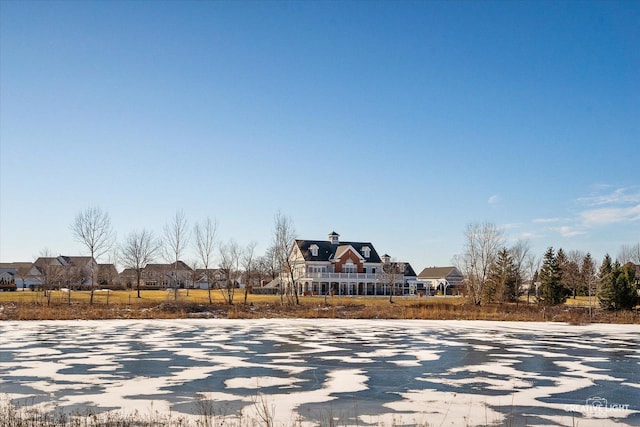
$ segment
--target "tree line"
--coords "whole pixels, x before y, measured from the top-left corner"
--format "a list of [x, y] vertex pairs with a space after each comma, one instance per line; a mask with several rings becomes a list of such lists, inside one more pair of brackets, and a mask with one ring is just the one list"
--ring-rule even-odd
[[526, 294], [528, 302], [531, 297], [540, 305], [547, 306], [562, 304], [570, 297], [585, 296], [597, 298], [602, 308], [610, 310], [631, 309], [639, 304], [640, 277], [635, 274], [640, 263], [640, 244], [622, 246], [616, 262], [607, 253], [599, 268], [590, 253], [577, 250], [566, 252], [561, 248], [556, 251], [553, 247], [549, 247], [541, 260], [532, 253], [528, 241], [520, 240], [510, 247], [506, 246], [503, 231], [491, 222], [469, 223], [465, 232], [465, 244], [463, 253], [454, 257], [454, 261], [465, 277], [465, 286], [467, 295], [471, 302], [477, 305], [491, 303], [517, 302]]
[[[454, 263], [464, 275], [466, 295], [473, 304], [518, 302], [524, 297], [544, 306], [562, 304], [570, 297], [585, 296], [597, 298], [601, 307], [613, 310], [634, 308], [640, 301], [636, 265], [640, 265], [640, 243], [622, 247], [615, 262], [607, 253], [599, 268], [590, 253], [576, 250], [567, 252], [549, 247], [541, 259], [533, 254], [528, 240], [519, 240], [508, 248], [503, 231], [492, 222], [480, 223], [469, 223], [466, 228], [464, 251], [454, 257]], [[279, 212], [275, 215], [271, 243], [263, 255], [255, 254], [256, 242], [251, 242], [244, 246], [231, 239], [225, 242], [218, 241], [218, 224], [215, 218], [208, 218], [190, 225], [183, 211], [179, 210], [165, 225], [160, 236], [145, 228], [132, 231], [122, 241], [117, 241], [108, 212], [94, 205], [78, 213], [70, 227], [74, 236], [86, 249], [93, 260], [110, 253], [112, 260], [135, 273], [137, 297], [141, 297], [141, 286], [144, 267], [161, 259], [172, 266], [174, 279], [178, 277], [178, 266], [190, 248], [195, 257], [187, 261], [193, 268], [201, 270], [208, 289], [210, 303], [214, 279], [214, 270], [219, 269], [224, 273], [224, 285], [216, 284], [226, 302], [232, 305], [240, 279], [246, 284], [244, 291], [245, 302], [252, 287], [266, 279], [270, 281], [285, 273], [291, 276], [280, 285], [280, 301], [298, 304], [298, 293], [295, 289], [294, 267], [288, 253], [296, 234], [291, 218]], [[97, 272], [92, 263], [90, 301], [92, 304]], [[176, 281], [173, 285], [175, 298], [178, 298], [178, 285]]]
[[[273, 280], [283, 271], [293, 272], [293, 266], [289, 265], [289, 251], [291, 243], [297, 236], [291, 219], [279, 212], [275, 215], [272, 242], [263, 255], [256, 254], [256, 241], [242, 246], [232, 239], [224, 242], [218, 240], [218, 224], [215, 218], [208, 217], [191, 225], [183, 211], [179, 210], [164, 226], [161, 234], [142, 228], [131, 231], [121, 241], [117, 241], [109, 213], [97, 206], [91, 206], [77, 214], [70, 226], [74, 238], [85, 247], [88, 255], [95, 260], [109, 253], [111, 261], [135, 273], [135, 286], [137, 297], [141, 299], [141, 286], [145, 267], [160, 260], [172, 265], [173, 289], [177, 300], [179, 287], [177, 282], [179, 263], [190, 252], [196, 255], [187, 262], [195, 270], [200, 270], [208, 288], [209, 303], [213, 303], [212, 290], [214, 282], [228, 304], [233, 304], [238, 283], [242, 280], [245, 284], [244, 293], [245, 302], [252, 287], [265, 280]], [[298, 304], [298, 296], [291, 282], [282, 284], [280, 291], [281, 300]], [[95, 266], [91, 262], [90, 281], [90, 303], [93, 303], [95, 286], [98, 280]], [[50, 282], [48, 271], [53, 269], [48, 264], [42, 264], [43, 281]], [[223, 272], [224, 282], [222, 286], [214, 277], [217, 269]], [[46, 249], [41, 252], [42, 257], [51, 257], [51, 252]]]

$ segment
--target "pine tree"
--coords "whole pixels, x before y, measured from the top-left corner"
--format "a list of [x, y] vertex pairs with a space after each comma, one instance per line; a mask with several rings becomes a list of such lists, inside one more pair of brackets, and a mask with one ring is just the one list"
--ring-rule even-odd
[[631, 263], [627, 263], [621, 268], [621, 272], [616, 282], [616, 292], [618, 299], [618, 305], [620, 309], [631, 310], [640, 302], [640, 298], [638, 296], [638, 290], [637, 286], [635, 265]]
[[602, 308], [609, 310], [632, 309], [638, 302], [638, 293], [635, 274], [635, 266], [629, 262], [622, 267], [617, 260], [612, 266], [610, 257], [607, 255], [600, 270], [600, 274], [601, 286], [598, 295], [598, 299]]
[[567, 256], [565, 252], [562, 248], [559, 248], [556, 253], [556, 261], [561, 273], [561, 279], [560, 279], [562, 286], [568, 289], [567, 283], [569, 278], [566, 272], [569, 261]]
[[596, 267], [595, 262], [592, 257], [590, 253], [587, 253], [583, 259], [580, 268], [580, 276], [583, 283], [585, 287], [586, 294], [589, 298], [589, 312], [590, 318], [592, 315], [593, 306], [592, 302], [592, 298], [595, 294], [594, 286], [597, 283], [596, 278]]
[[613, 265], [611, 257], [607, 254], [606, 254], [600, 267], [598, 275], [598, 279], [599, 285], [597, 295], [601, 307], [605, 309], [615, 309], [615, 294], [613, 272]]
[[567, 297], [567, 293], [566, 290], [562, 284], [562, 272], [556, 256], [552, 247], [549, 247], [544, 256], [543, 264], [540, 270], [539, 276], [540, 286], [540, 290], [538, 298], [540, 303], [547, 305], [556, 305], [564, 303]]
[[594, 285], [596, 278], [595, 264], [593, 259], [590, 253], [587, 253], [583, 259], [580, 268], [580, 278], [584, 286], [587, 297], [594, 295], [593, 285]]
[[517, 279], [517, 269], [508, 249], [504, 248], [499, 251], [497, 259], [491, 265], [489, 273], [489, 279], [485, 291], [483, 302], [513, 302], [517, 297], [516, 289]]

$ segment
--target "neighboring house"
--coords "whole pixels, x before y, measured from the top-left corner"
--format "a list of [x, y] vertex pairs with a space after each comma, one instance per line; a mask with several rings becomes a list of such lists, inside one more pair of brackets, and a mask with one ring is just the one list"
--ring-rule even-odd
[[412, 266], [408, 262], [392, 261], [389, 255], [385, 254], [381, 258], [383, 262], [383, 271], [392, 272], [395, 274], [401, 274], [403, 279], [400, 290], [402, 295], [414, 295], [418, 293], [419, 284], [417, 281], [417, 276]]
[[112, 287], [120, 285], [119, 274], [114, 264], [98, 264], [97, 279], [99, 286]]
[[[402, 272], [386, 280], [383, 266], [385, 262], [390, 262], [390, 258], [381, 259], [371, 242], [340, 242], [338, 233], [333, 232], [328, 235], [328, 240], [295, 240], [289, 255], [290, 264], [292, 265], [296, 292], [303, 294], [316, 294], [323, 295], [329, 293], [340, 295], [388, 295], [392, 292], [404, 294], [409, 292], [406, 286], [407, 279]], [[290, 281], [289, 274], [283, 274], [281, 280], [276, 280], [269, 285], [277, 287], [279, 281]], [[414, 270], [410, 268], [409, 273]]]
[[60, 280], [62, 264], [57, 257], [39, 257], [32, 265], [27, 275], [27, 281], [26, 285], [32, 290], [43, 287], [48, 287], [61, 286]]
[[429, 295], [439, 294], [444, 295], [460, 295], [464, 293], [463, 284], [464, 278], [461, 272], [456, 267], [450, 266], [445, 267], [431, 267], [423, 269], [421, 273], [417, 276], [418, 288], [419, 292], [423, 290]]
[[0, 291], [16, 291], [16, 282], [15, 277], [16, 273], [16, 269], [12, 267], [4, 267], [0, 264]]
[[[127, 288], [131, 289], [135, 289], [137, 285], [137, 278], [136, 269], [130, 268], [125, 268], [119, 275], [119, 282]], [[144, 284], [144, 277], [141, 280], [141, 285]]]
[[32, 263], [30, 262], [14, 262], [10, 263], [0, 263], [0, 284], [4, 280], [4, 284], [9, 284], [9, 280], [15, 286], [9, 286], [9, 288], [15, 287], [16, 289], [20, 289], [24, 288], [28, 273], [31, 267]]
[[52, 288], [58, 288], [62, 287], [73, 288], [87, 288], [92, 286], [92, 279], [91, 274], [93, 270], [97, 277], [98, 269], [98, 265], [92, 257], [78, 256], [65, 256], [61, 255], [57, 257], [40, 257], [33, 263], [27, 275], [26, 285], [31, 288], [46, 286]]
[[222, 287], [226, 287], [226, 275], [222, 269], [196, 269], [194, 277], [196, 278], [194, 281], [194, 287], [202, 289], [208, 289], [208, 283], [212, 289], [217, 289]]
[[635, 268], [635, 283], [637, 287], [637, 291], [640, 296], [640, 264], [633, 264]]
[[193, 286], [193, 269], [182, 261], [178, 261], [177, 264], [175, 262], [170, 264], [147, 264], [144, 269], [143, 277], [145, 286], [150, 287], [171, 288], [184, 288]]

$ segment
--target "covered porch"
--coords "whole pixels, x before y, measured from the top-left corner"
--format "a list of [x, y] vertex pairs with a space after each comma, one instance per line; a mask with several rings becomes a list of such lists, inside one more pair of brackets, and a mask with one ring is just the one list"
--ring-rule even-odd
[[398, 282], [394, 285], [372, 281], [344, 280], [339, 281], [329, 280], [300, 280], [297, 287], [300, 295], [328, 295], [351, 296], [388, 296], [392, 293], [399, 296], [404, 295], [411, 295], [415, 294], [415, 289], [409, 284]]

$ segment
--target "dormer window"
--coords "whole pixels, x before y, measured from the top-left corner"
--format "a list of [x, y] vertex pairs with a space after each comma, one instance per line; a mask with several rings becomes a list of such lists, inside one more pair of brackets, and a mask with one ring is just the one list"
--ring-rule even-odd
[[370, 257], [370, 253], [371, 251], [370, 247], [366, 246], [363, 246], [361, 250], [364, 258], [368, 258]]
[[312, 257], [313, 256], [318, 256], [318, 252], [319, 248], [316, 244], [312, 244], [309, 249], [310, 249]]

